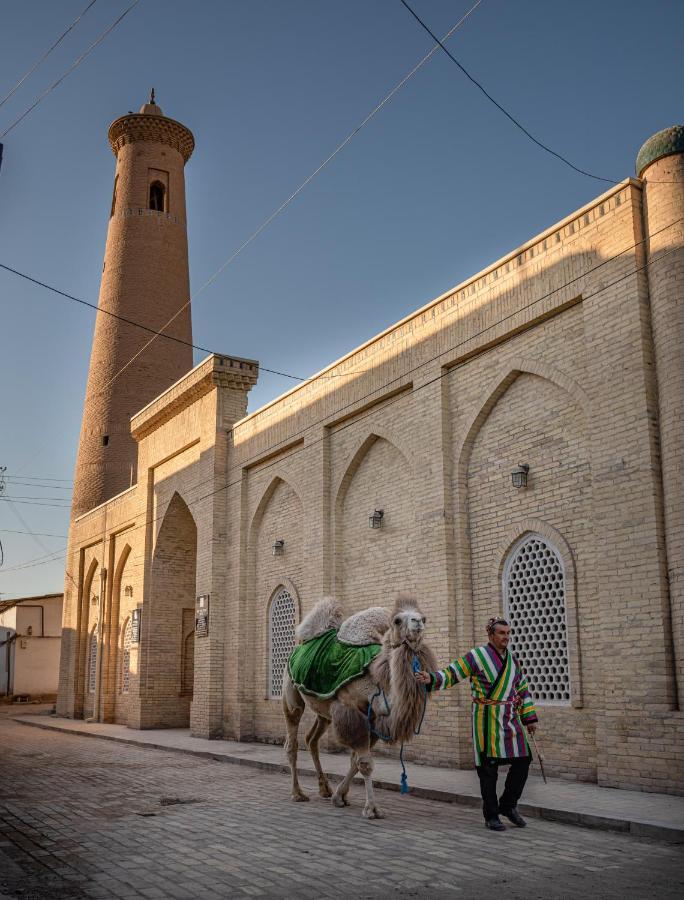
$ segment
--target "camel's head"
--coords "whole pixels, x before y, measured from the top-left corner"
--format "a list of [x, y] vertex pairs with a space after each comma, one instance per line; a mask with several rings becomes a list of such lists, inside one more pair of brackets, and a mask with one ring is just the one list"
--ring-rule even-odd
[[418, 647], [422, 641], [426, 620], [425, 616], [414, 601], [401, 597], [397, 602], [392, 615], [389, 636], [391, 646], [395, 647], [405, 643], [414, 649]]

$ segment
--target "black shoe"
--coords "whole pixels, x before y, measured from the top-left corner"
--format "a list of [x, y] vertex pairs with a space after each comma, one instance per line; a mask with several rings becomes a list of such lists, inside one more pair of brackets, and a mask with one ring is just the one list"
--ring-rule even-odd
[[502, 831], [506, 830], [506, 826], [503, 824], [498, 816], [485, 820], [485, 826], [489, 829], [495, 831]]
[[508, 818], [513, 824], [520, 828], [526, 827], [527, 823], [522, 817], [516, 807], [515, 807], [508, 811], [502, 811], [502, 814]]

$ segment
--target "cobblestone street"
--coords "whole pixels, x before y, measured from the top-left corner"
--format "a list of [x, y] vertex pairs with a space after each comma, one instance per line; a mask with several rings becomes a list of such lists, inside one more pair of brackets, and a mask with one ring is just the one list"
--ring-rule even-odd
[[380, 791], [378, 798], [388, 818], [370, 823], [361, 818], [362, 787], [352, 786], [352, 807], [339, 811], [317, 796], [311, 781], [303, 782], [312, 799], [308, 804], [291, 804], [286, 776], [240, 766], [31, 728], [2, 717], [0, 721], [0, 897], [43, 898], [225, 898], [229, 897], [476, 898], [499, 890], [514, 898], [671, 898], [684, 896], [683, 853], [677, 846], [533, 819], [526, 830], [509, 829], [503, 834], [487, 833], [477, 810]]

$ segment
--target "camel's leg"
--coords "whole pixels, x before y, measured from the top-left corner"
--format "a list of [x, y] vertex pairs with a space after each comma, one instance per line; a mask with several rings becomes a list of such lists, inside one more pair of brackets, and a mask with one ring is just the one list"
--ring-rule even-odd
[[306, 736], [306, 744], [309, 750], [318, 776], [320, 797], [329, 798], [333, 795], [329, 782], [321, 766], [319, 754], [319, 742], [330, 724], [330, 720], [326, 719], [322, 715], [317, 715], [316, 721], [309, 732]]
[[335, 807], [342, 808], [349, 805], [347, 797], [350, 786], [353, 779], [359, 770], [358, 761], [358, 757], [356, 751], [352, 750], [351, 752], [350, 769], [342, 781], [338, 784], [332, 797], [332, 802]]
[[359, 754], [358, 761], [358, 767], [364, 779], [366, 791], [366, 802], [362, 814], [366, 818], [370, 819], [379, 818], [384, 818], [384, 814], [376, 804], [372, 779], [372, 774], [374, 766], [370, 748], [366, 752]]
[[284, 680], [282, 698], [282, 705], [287, 727], [287, 737], [285, 743], [285, 749], [291, 770], [292, 786], [292, 800], [297, 801], [308, 801], [309, 797], [303, 792], [298, 782], [297, 767], [298, 739], [298, 726], [305, 708], [304, 700], [286, 675]]

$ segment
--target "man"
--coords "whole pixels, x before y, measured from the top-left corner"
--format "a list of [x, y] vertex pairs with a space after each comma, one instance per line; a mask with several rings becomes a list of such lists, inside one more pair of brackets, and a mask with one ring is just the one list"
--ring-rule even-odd
[[[526, 679], [517, 660], [507, 649], [510, 639], [510, 624], [502, 617], [492, 617], [487, 624], [488, 644], [474, 648], [437, 672], [417, 672], [415, 678], [430, 691], [444, 690], [467, 678], [471, 681], [473, 707], [472, 718], [476, 769], [479, 777], [486, 828], [502, 832], [506, 827], [498, 816], [505, 815], [516, 827], [525, 827], [526, 823], [516, 808], [527, 779], [531, 758], [526, 730], [533, 734], [538, 720]], [[497, 800], [497, 786], [498, 765], [510, 765], [501, 799]]]

